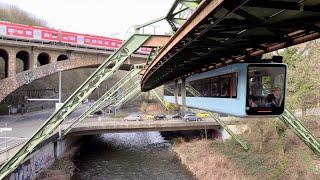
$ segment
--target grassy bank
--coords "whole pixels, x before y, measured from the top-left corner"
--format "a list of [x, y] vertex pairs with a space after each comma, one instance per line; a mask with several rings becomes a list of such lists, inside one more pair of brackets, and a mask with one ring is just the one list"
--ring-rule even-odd
[[244, 179], [245, 175], [240, 171], [236, 167], [231, 161], [229, 161], [228, 157], [220, 153], [215, 152], [210, 146], [212, 142], [208, 140], [194, 140], [190, 142], [182, 142], [174, 145], [173, 148], [180, 158], [183, 164], [186, 165], [189, 170], [193, 173], [193, 175], [199, 179], [240, 179]]
[[[291, 131], [285, 128], [281, 131], [280, 135], [277, 126], [273, 121], [265, 121], [259, 122], [249, 121], [250, 125], [250, 129], [246, 133], [240, 136], [250, 145], [250, 150], [246, 153], [234, 140], [228, 140], [224, 142], [217, 140], [194, 140], [187, 142], [182, 140], [176, 141], [173, 146], [174, 150], [181, 159], [182, 163], [186, 165], [195, 176], [199, 179], [320, 179], [320, 159], [313, 154]], [[319, 125], [313, 124], [311, 129], [318, 138], [320, 131]]]

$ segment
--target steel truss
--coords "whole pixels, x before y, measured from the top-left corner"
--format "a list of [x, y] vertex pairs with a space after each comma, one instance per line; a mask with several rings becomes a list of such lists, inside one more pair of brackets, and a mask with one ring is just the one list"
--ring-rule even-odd
[[62, 133], [62, 137], [65, 137], [67, 133], [69, 133], [71, 129], [77, 126], [82, 120], [86, 118], [91, 114], [95, 112], [100, 109], [103, 109], [106, 105], [110, 105], [112, 104], [115, 97], [114, 97], [118, 91], [136, 77], [138, 77], [137, 76], [141, 70], [137, 68], [134, 68], [126, 75], [119, 81], [110, 89], [102, 96], [96, 101], [83, 113], [75, 120], [74, 120], [72, 124], [65, 129]]
[[[135, 52], [151, 35], [143, 35], [135, 34], [130, 37], [122, 46], [105, 60], [96, 70], [64, 103], [61, 108], [51, 115], [48, 119], [35, 133], [12, 157], [1, 166], [0, 171], [0, 179], [2, 179], [17, 168], [34, 149], [36, 146], [48, 137], [48, 135], [52, 134], [68, 115], [90, 95], [102, 82], [108, 78], [119, 69], [119, 68], [131, 54]], [[107, 68], [114, 62], [114, 66], [110, 69]]]
[[[245, 149], [245, 151], [249, 150], [249, 148], [246, 143], [241, 140], [240, 137], [237, 136], [223, 121], [219, 116], [219, 115], [213, 113], [215, 112], [208, 112], [212, 118], [214, 118], [220, 125], [221, 126], [227, 131], [229, 135]], [[193, 96], [197, 96], [201, 97], [203, 95], [195, 89], [189, 84], [186, 84], [186, 90], [190, 92]]]
[[154, 89], [152, 90], [151, 91], [153, 95], [154, 95], [163, 107], [167, 110], [169, 110], [165, 104], [165, 102]]
[[297, 117], [296, 118], [292, 112], [291, 112], [286, 108], [284, 112], [279, 118], [281, 120], [291, 129], [292, 129], [295, 134], [310, 148], [313, 152], [319, 156], [320, 156], [320, 143], [313, 135], [303, 124]]
[[119, 101], [114, 104], [114, 108], [117, 109], [118, 109], [130, 100], [140, 93], [141, 93], [140, 85], [140, 81], [139, 83], [135, 84], [128, 93], [126, 93], [124, 97]]
[[188, 18], [192, 13], [199, 5], [201, 2], [201, 0], [175, 0], [175, 1], [168, 12], [166, 16], [161, 17], [148, 22], [141, 25], [136, 26], [135, 29], [136, 33], [140, 31], [139, 30], [145, 27], [153, 24], [163, 20], [166, 20], [171, 27], [173, 31], [177, 31], [186, 21]]

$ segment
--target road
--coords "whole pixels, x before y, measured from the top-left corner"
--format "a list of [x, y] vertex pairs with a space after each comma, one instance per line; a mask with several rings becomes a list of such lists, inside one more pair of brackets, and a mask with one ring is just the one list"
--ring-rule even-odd
[[[6, 149], [21, 143], [32, 136], [37, 129], [43, 124], [48, 117], [54, 113], [54, 109], [46, 109], [46, 110], [28, 113], [27, 113], [23, 115], [20, 114], [8, 116], [9, 115], [1, 116], [0, 117], [0, 128], [6, 127], [12, 128], [12, 132], [0, 132], [0, 153]], [[74, 118], [78, 116], [87, 108], [89, 104], [85, 104], [87, 105], [83, 105], [75, 111], [70, 115], [69, 116], [66, 121], [70, 121]]]

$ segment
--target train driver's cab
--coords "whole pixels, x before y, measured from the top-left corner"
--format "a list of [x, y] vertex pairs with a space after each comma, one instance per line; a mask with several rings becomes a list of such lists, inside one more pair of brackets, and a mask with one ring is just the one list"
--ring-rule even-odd
[[284, 109], [284, 105], [286, 84], [286, 64], [269, 64], [252, 64], [248, 65], [247, 82], [247, 90], [246, 113], [249, 115], [279, 115], [283, 113]]

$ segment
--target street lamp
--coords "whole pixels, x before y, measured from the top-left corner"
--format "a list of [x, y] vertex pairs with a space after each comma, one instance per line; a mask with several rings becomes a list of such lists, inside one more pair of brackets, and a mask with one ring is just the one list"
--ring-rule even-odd
[[156, 32], [156, 28], [161, 27], [158, 25], [151, 25], [149, 26], [153, 27], [153, 33], [155, 36]]

